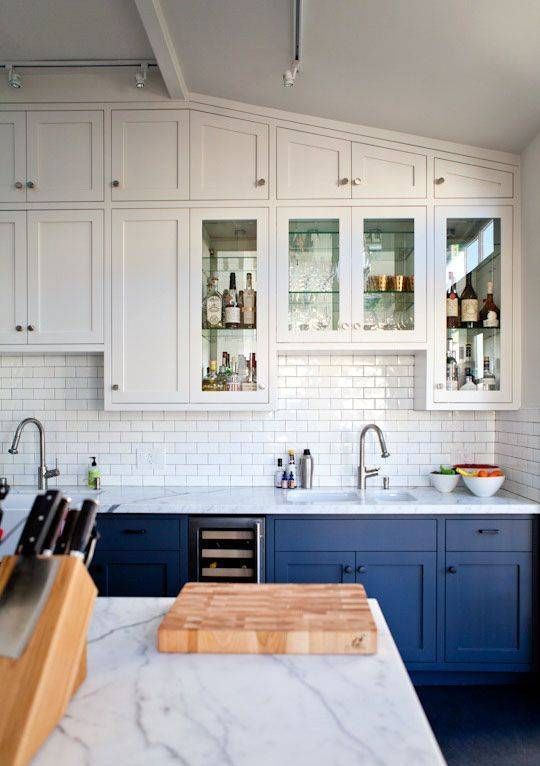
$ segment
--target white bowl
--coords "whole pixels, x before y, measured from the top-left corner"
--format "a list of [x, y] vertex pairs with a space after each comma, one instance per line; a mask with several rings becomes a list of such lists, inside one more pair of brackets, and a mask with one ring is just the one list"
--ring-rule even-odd
[[485, 498], [493, 496], [501, 487], [505, 480], [505, 476], [483, 477], [474, 477], [462, 476], [463, 480], [467, 488], [476, 496]]
[[431, 473], [430, 476], [433, 487], [442, 493], [451, 493], [456, 487], [460, 478], [459, 474], [449, 474]]

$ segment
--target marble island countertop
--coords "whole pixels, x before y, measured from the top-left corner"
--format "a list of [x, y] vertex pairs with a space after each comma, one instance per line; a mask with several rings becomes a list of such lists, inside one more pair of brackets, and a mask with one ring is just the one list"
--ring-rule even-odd
[[379, 651], [373, 656], [184, 655], [158, 654], [154, 644], [159, 622], [174, 600], [163, 598], [98, 598], [89, 634], [87, 679], [71, 702], [62, 721], [33, 760], [33, 766], [52, 766], [62, 762], [71, 766], [152, 765], [219, 766], [274, 766], [278, 764], [301, 766], [351, 766], [393, 766], [401, 762], [418, 766], [444, 766], [444, 761], [376, 600], [369, 600], [379, 632]]

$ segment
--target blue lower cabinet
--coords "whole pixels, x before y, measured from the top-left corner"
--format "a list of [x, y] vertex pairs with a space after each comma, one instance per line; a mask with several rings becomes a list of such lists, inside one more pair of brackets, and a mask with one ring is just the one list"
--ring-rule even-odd
[[180, 554], [175, 551], [125, 551], [97, 550], [89, 571], [101, 596], [177, 596], [182, 584], [181, 579]]
[[531, 662], [532, 614], [532, 566], [530, 553], [517, 552], [496, 552], [492, 553], [460, 552], [448, 552], [446, 553], [445, 584], [445, 658], [447, 662], [499, 663], [527, 663]]
[[357, 582], [364, 584], [368, 596], [377, 599], [402, 657], [405, 662], [434, 662], [436, 658], [436, 552], [356, 552]]
[[276, 552], [275, 557], [275, 569], [274, 576], [275, 582], [282, 583], [355, 583], [355, 557], [354, 552], [347, 551], [343, 552], [326, 552], [310, 551], [308, 552]]

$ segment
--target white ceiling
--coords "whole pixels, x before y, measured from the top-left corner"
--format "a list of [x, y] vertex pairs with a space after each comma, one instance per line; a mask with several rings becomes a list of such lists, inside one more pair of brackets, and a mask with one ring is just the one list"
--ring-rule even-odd
[[[280, 79], [291, 58], [291, 0], [160, 0], [190, 91], [194, 92], [492, 148], [519, 152], [540, 129], [540, 2], [534, 0], [305, 0], [303, 69], [294, 88], [284, 89]], [[55, 58], [125, 58], [152, 57], [152, 53], [132, 0], [0, 0], [0, 60]]]

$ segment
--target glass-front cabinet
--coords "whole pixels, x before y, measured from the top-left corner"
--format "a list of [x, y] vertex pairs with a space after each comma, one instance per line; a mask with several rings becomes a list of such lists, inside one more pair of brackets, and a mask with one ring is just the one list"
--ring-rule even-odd
[[191, 213], [191, 369], [190, 391], [192, 402], [250, 404], [268, 402], [268, 316], [267, 210], [258, 209], [221, 209], [191, 210]]
[[510, 206], [467, 207], [436, 208], [435, 228], [436, 278], [436, 327], [434, 351], [435, 371], [435, 402], [467, 403], [512, 402], [513, 348], [512, 337], [513, 319], [512, 210]]
[[278, 343], [330, 343], [336, 341], [357, 344], [376, 343], [380, 345], [404, 342], [426, 342], [426, 215], [423, 207], [327, 208], [286, 208], [278, 210]]

